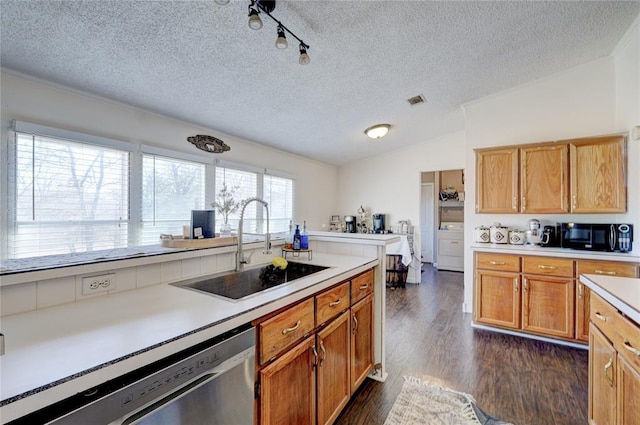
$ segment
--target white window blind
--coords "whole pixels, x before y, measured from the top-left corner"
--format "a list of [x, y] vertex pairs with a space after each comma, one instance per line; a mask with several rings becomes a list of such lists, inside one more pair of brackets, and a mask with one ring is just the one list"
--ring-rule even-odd
[[158, 236], [163, 233], [178, 235], [182, 233], [182, 226], [190, 224], [192, 210], [209, 209], [210, 205], [205, 208], [205, 164], [197, 163], [153, 155], [144, 154], [142, 169], [142, 228], [139, 245], [158, 243]]
[[[253, 172], [221, 167], [216, 167], [216, 196], [225, 183], [228, 190], [233, 193], [233, 197], [235, 201], [241, 201], [257, 196], [258, 180], [258, 174]], [[262, 214], [262, 207], [260, 204], [260, 210], [257, 209], [258, 204], [254, 202], [248, 205], [245, 211], [243, 231], [247, 234], [252, 233], [262, 233], [258, 226], [259, 218], [257, 214]], [[239, 223], [241, 207], [234, 213], [229, 216], [229, 223], [233, 229], [237, 229]], [[223, 223], [223, 216], [216, 211], [216, 227], [218, 230]]]
[[10, 205], [8, 244], [9, 258], [22, 258], [45, 255], [84, 252], [110, 248], [126, 247], [128, 242], [129, 153], [121, 150], [29, 134], [15, 133], [12, 166], [14, 172], [10, 174], [10, 188], [14, 202]]
[[264, 175], [263, 199], [268, 202], [270, 210], [270, 233], [288, 232], [289, 223], [293, 216], [293, 181], [290, 179], [268, 175]]

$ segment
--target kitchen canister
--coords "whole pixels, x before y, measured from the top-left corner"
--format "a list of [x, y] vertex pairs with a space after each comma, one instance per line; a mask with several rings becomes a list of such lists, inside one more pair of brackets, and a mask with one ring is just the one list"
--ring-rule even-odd
[[509, 236], [509, 244], [514, 245], [523, 245], [525, 242], [525, 232], [521, 230], [512, 230], [508, 232]]
[[496, 244], [507, 244], [509, 240], [508, 230], [508, 226], [503, 226], [499, 223], [494, 223], [490, 228], [490, 242]]
[[490, 241], [490, 230], [488, 227], [484, 226], [479, 226], [474, 229], [474, 241], [478, 243], [489, 243]]

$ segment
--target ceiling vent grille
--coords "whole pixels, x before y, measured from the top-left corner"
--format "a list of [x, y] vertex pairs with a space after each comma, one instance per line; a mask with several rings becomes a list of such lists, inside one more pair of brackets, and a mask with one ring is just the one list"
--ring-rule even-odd
[[415, 106], [426, 102], [424, 95], [420, 94], [418, 95], [408, 99], [408, 101], [411, 106]]

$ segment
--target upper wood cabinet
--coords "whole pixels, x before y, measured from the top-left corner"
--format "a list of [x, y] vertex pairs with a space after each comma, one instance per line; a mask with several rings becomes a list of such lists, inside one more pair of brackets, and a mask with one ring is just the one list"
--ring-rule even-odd
[[521, 213], [534, 214], [583, 213], [614, 213], [626, 211], [626, 155], [624, 135], [589, 138], [476, 150], [476, 213]]
[[476, 170], [477, 174], [476, 181], [476, 213], [519, 213], [518, 190], [518, 148], [503, 149], [480, 150], [476, 152]]
[[533, 147], [520, 149], [520, 197], [521, 213], [567, 213], [569, 209], [569, 178], [568, 146], [564, 144]]
[[610, 213], [626, 211], [626, 163], [625, 140], [624, 136], [605, 137], [570, 141], [571, 199], [571, 213]]

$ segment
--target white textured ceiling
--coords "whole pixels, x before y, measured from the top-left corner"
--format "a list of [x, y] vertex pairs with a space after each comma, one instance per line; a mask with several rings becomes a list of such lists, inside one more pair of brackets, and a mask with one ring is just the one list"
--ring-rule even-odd
[[[266, 145], [336, 165], [411, 145], [463, 127], [460, 104], [609, 55], [640, 11], [640, 1], [550, 1], [468, 1], [278, 1], [273, 15], [309, 45], [310, 65], [298, 65], [297, 46], [289, 35], [289, 49], [282, 51], [275, 49], [276, 24], [265, 17], [262, 31], [247, 28], [247, 1], [235, 0], [223, 7], [211, 1], [0, 1], [0, 61], [4, 67], [197, 124]], [[362, 134], [365, 128], [378, 123], [391, 123], [392, 129], [385, 138], [374, 142]], [[428, 103], [411, 108], [406, 99], [423, 93]]]

